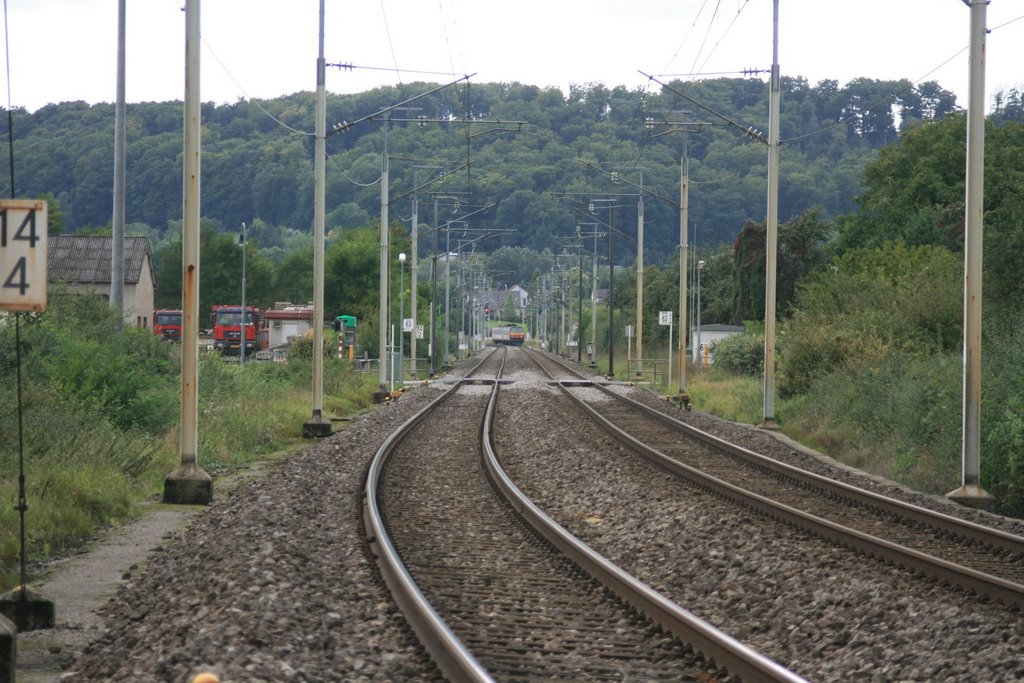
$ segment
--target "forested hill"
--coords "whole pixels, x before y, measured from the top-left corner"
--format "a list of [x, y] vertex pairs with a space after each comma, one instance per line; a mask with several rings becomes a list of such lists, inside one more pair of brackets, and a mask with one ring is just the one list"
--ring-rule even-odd
[[[420, 221], [434, 223], [432, 192], [459, 198], [458, 215], [486, 206], [469, 220], [473, 228], [506, 228], [501, 244], [554, 249], [584, 221], [589, 198], [615, 198], [618, 207], [610, 218], [626, 235], [635, 234], [637, 192], [644, 188], [646, 247], [655, 254], [668, 254], [678, 245], [680, 164], [685, 148], [689, 163], [689, 217], [699, 246], [734, 240], [746, 220], [764, 221], [767, 147], [756, 138], [768, 125], [767, 86], [759, 79], [726, 78], [670, 85], [659, 93], [593, 84], [574, 86], [567, 98], [559, 89], [499, 83], [452, 85], [391, 112], [389, 135], [391, 220], [409, 219], [415, 180], [422, 186], [444, 171], [447, 179], [420, 188]], [[864, 165], [912, 124], [941, 118], [957, 109], [954, 96], [935, 84], [859, 79], [842, 86], [831, 80], [811, 86], [802, 78], [782, 78], [780, 222], [816, 205], [828, 216], [853, 212]], [[226, 232], [257, 221], [276, 229], [312, 230], [314, 93], [304, 92], [276, 99], [203, 106], [201, 208], [204, 219]], [[114, 105], [69, 102], [49, 105], [33, 113], [16, 109], [13, 117], [16, 194], [21, 197], [50, 195], [57, 200], [65, 233], [103, 227], [112, 219]], [[328, 127], [345, 120], [353, 125], [327, 139], [327, 230], [370, 225], [379, 218], [383, 121], [363, 118], [438, 87], [416, 82], [400, 88], [382, 88], [354, 95], [327, 97]], [[182, 103], [166, 102], [127, 105], [126, 219], [133, 232], [161, 239], [179, 228], [182, 204]], [[443, 201], [438, 223], [456, 214], [451, 199]], [[10, 196], [9, 178], [4, 174], [1, 191]]]

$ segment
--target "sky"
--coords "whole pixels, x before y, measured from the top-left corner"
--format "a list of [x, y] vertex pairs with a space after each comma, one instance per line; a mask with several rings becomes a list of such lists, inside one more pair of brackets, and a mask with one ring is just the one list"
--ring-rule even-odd
[[[418, 81], [445, 83], [469, 74], [475, 83], [514, 82], [567, 89], [572, 84], [658, 88], [644, 73], [662, 80], [741, 75], [745, 69], [769, 70], [772, 62], [773, 0], [364, 0], [325, 0], [325, 62], [352, 65], [352, 69], [327, 68], [326, 91], [341, 94]], [[934, 81], [956, 94], [960, 106], [967, 107], [970, 10], [963, 0], [779, 0], [779, 60], [782, 76], [805, 77], [812, 86], [826, 78], [843, 84], [857, 77]], [[90, 103], [113, 102], [116, 94], [117, 0], [5, 0], [5, 104], [34, 111], [49, 103], [80, 100]], [[319, 28], [319, 0], [201, 0], [200, 96], [204, 102], [229, 103], [314, 90]], [[131, 102], [184, 100], [185, 0], [126, 0], [126, 100]], [[1024, 4], [1021, 0], [992, 0], [988, 6], [985, 97], [987, 108], [995, 91], [1024, 87]]]

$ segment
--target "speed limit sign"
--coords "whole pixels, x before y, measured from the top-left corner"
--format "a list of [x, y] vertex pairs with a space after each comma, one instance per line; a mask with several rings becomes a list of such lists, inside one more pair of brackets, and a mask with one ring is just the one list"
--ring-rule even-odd
[[41, 312], [46, 309], [47, 287], [47, 203], [42, 200], [22, 200], [9, 199], [0, 201], [0, 310]]

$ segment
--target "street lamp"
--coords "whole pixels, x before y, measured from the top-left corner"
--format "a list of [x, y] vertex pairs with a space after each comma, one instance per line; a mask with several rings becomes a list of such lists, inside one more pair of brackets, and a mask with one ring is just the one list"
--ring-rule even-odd
[[242, 264], [241, 297], [240, 352], [240, 365], [244, 366], [245, 362], [245, 354], [247, 339], [247, 319], [245, 306], [246, 268], [246, 224], [242, 222], [238, 242], [242, 249]]
[[405, 325], [404, 310], [404, 264], [406, 260], [406, 255], [404, 252], [399, 254], [400, 270], [400, 288], [399, 292], [400, 306], [399, 362], [400, 370], [404, 355], [404, 329]]
[[697, 264], [697, 288], [696, 325], [696, 339], [697, 347], [696, 347], [698, 362], [703, 369], [703, 355], [701, 343], [701, 272], [706, 262], [700, 259]]

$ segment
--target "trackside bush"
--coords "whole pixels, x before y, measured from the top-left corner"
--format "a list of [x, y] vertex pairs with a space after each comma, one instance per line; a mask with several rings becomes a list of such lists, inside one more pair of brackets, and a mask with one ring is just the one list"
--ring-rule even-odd
[[887, 244], [875, 250], [853, 250], [838, 258], [831, 267], [818, 272], [801, 286], [793, 316], [780, 326], [778, 353], [779, 365], [779, 393], [785, 397], [806, 393], [814, 380], [849, 362], [882, 362], [894, 352], [917, 357], [959, 349], [962, 320], [962, 258], [944, 248], [927, 246], [909, 248], [901, 244]]
[[745, 332], [727, 337], [718, 341], [713, 345], [714, 365], [721, 370], [737, 374], [750, 375], [757, 375], [764, 371], [764, 337], [763, 324], [745, 322]]
[[983, 339], [984, 345], [982, 375], [981, 481], [983, 486], [996, 497], [1000, 512], [1024, 518], [1024, 324], [1024, 312], [1017, 310], [1004, 310], [987, 318]]
[[[313, 357], [314, 341], [312, 332], [311, 331], [304, 335], [293, 338], [288, 345], [287, 356], [289, 361], [299, 360], [311, 362]], [[325, 333], [322, 351], [325, 358], [334, 358], [336, 354], [337, 342], [335, 335], [332, 333], [329, 335]]]
[[[26, 517], [27, 558], [31, 562], [71, 549], [102, 527], [119, 524], [136, 514], [138, 500], [159, 498], [164, 478], [179, 464], [180, 346], [157, 339], [150, 331], [131, 328], [121, 330], [107, 303], [95, 296], [70, 294], [59, 287], [52, 288], [47, 312], [17, 317], [21, 341], [23, 454], [28, 510]], [[286, 364], [250, 361], [245, 366], [205, 353], [199, 366], [199, 465], [216, 476], [240, 464], [307, 443], [301, 436], [302, 424], [311, 417], [312, 362], [299, 359]], [[14, 318], [0, 318], [0, 403], [8, 408], [0, 412], [0, 592], [18, 583], [19, 543], [18, 497], [19, 447], [16, 384], [17, 359]], [[350, 415], [372, 404], [373, 383], [346, 363], [324, 359], [324, 415]]]
[[960, 358], [952, 352], [923, 357], [894, 352], [883, 358], [854, 360], [816, 378], [805, 395], [786, 403], [786, 426], [802, 433], [804, 440], [845, 462], [904, 483], [918, 490], [942, 495], [959, 486], [960, 470]]

